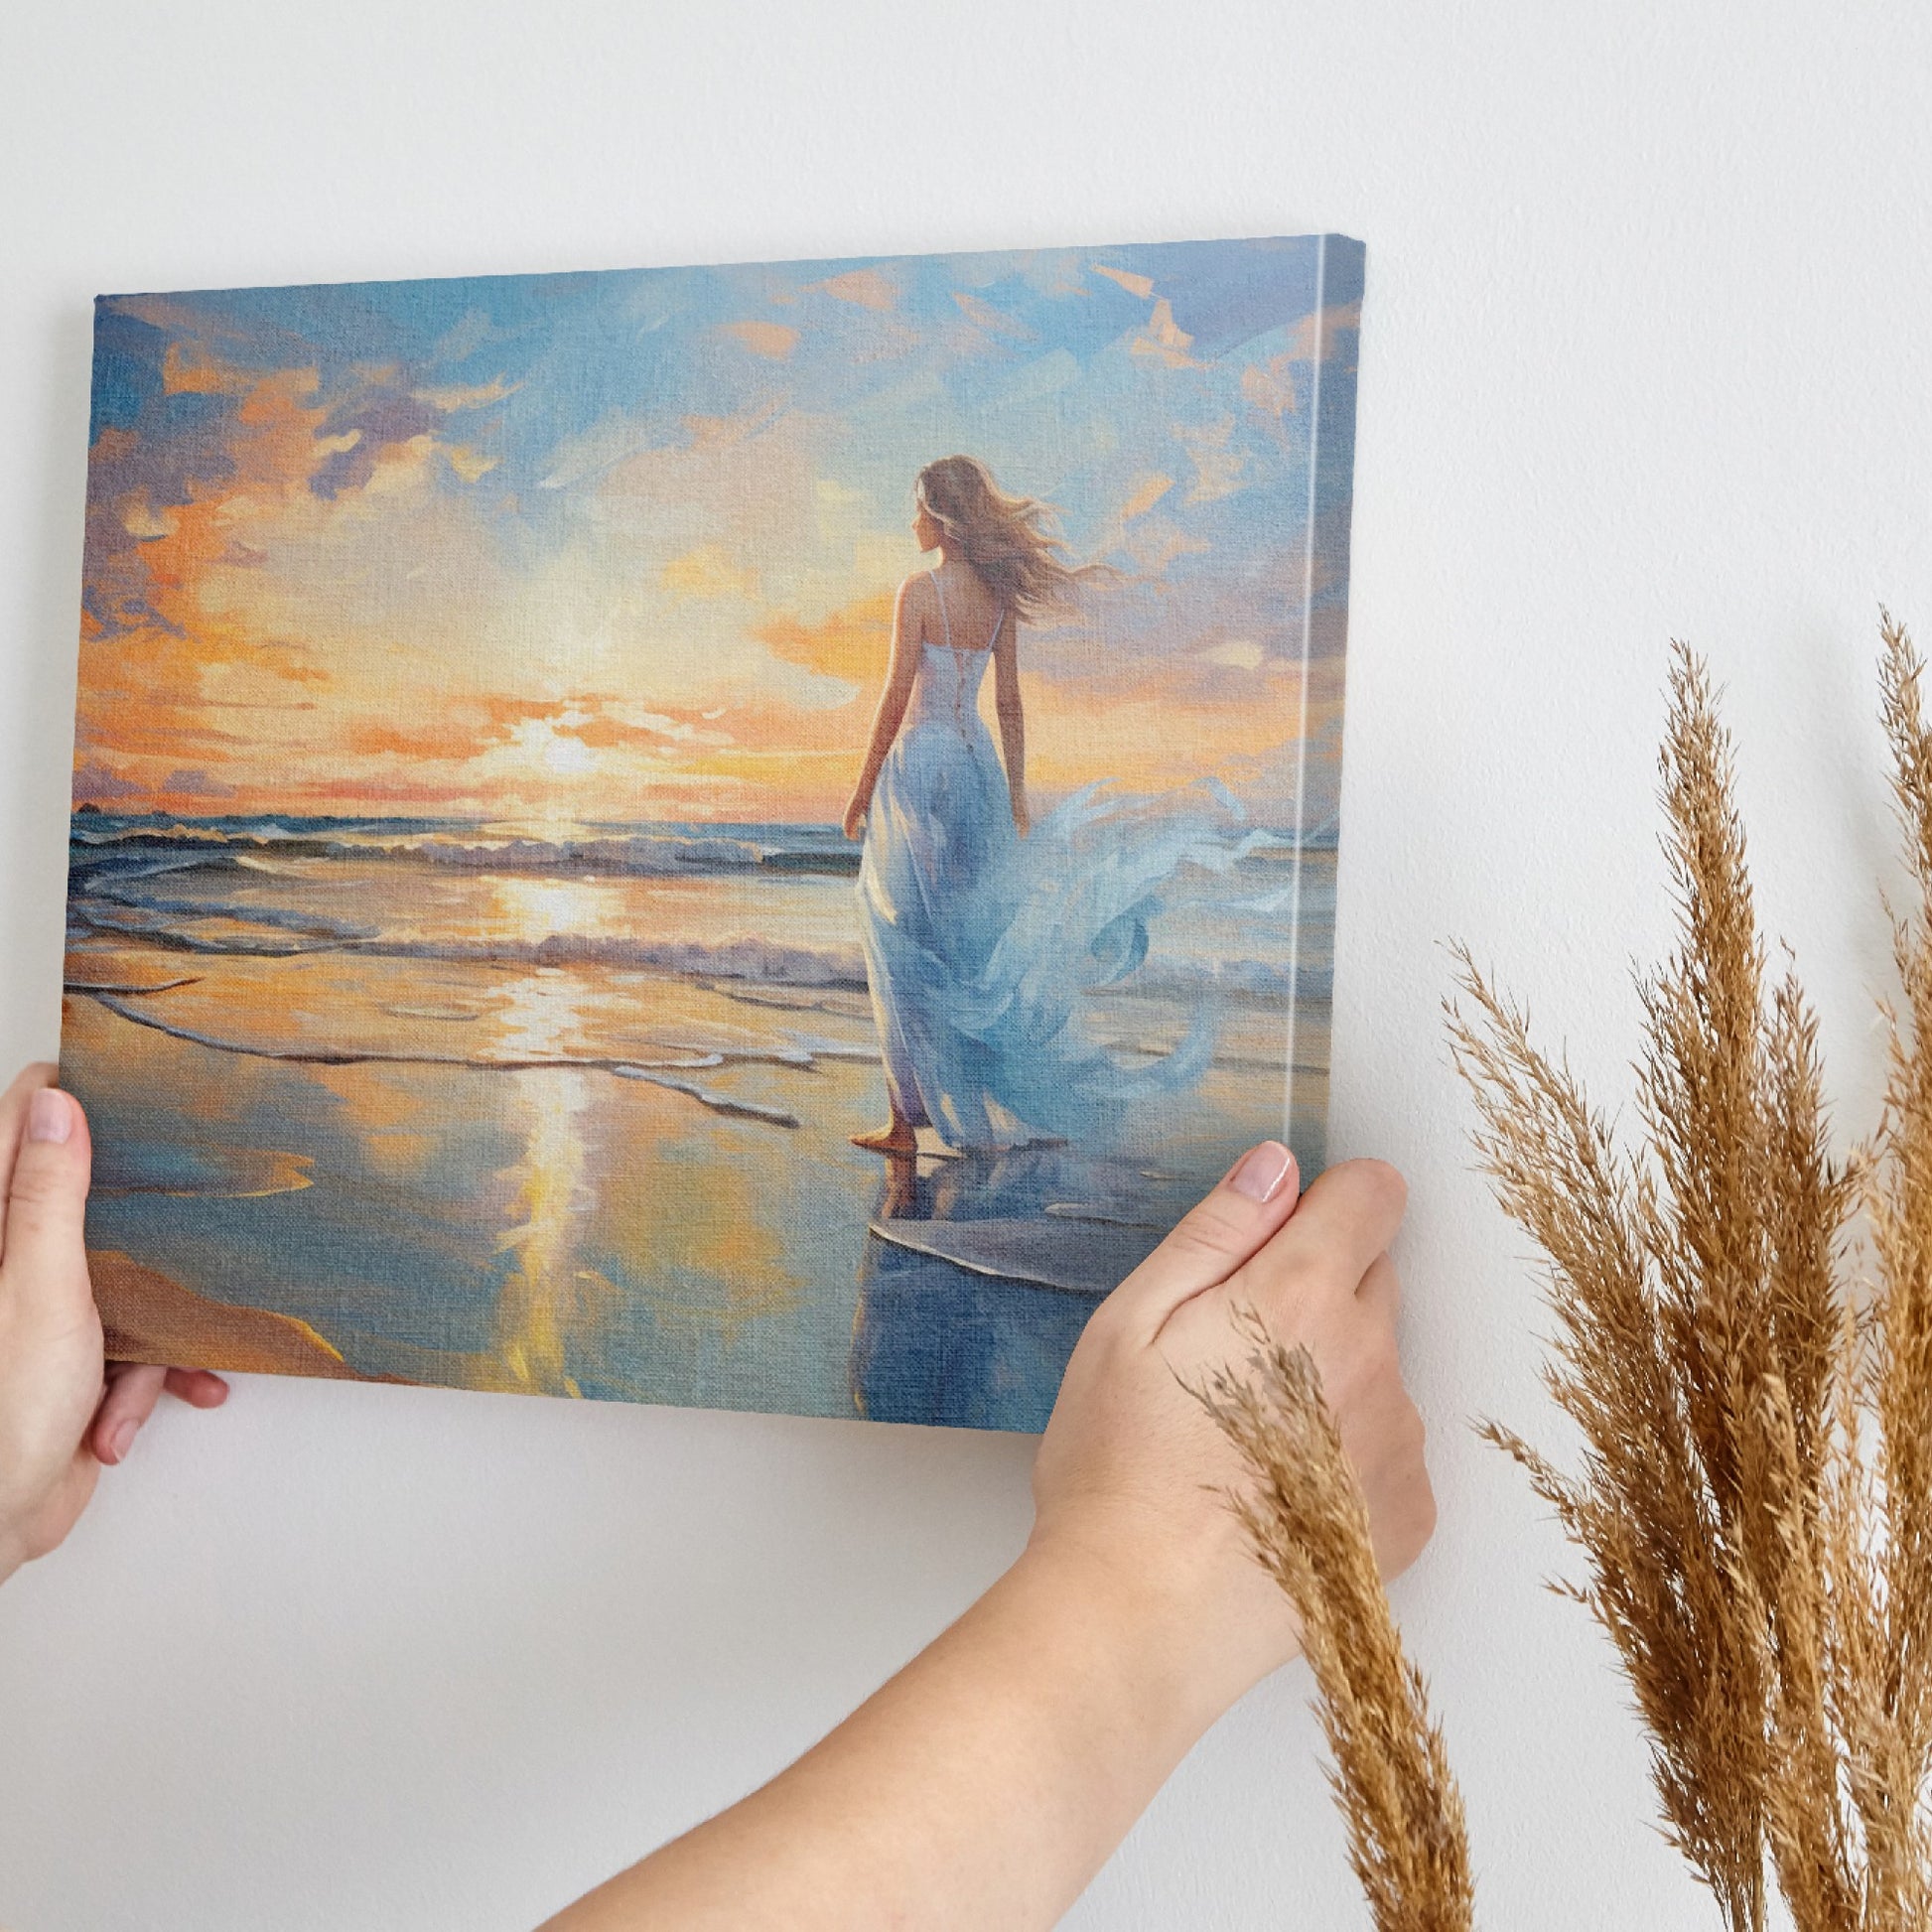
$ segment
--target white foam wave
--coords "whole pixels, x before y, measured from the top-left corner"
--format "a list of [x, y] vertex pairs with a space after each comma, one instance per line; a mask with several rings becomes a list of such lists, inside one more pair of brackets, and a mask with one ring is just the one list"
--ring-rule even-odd
[[139, 871], [231, 865], [264, 871], [263, 855], [319, 859], [403, 860], [470, 870], [526, 873], [599, 873], [645, 877], [744, 872], [760, 868], [856, 873], [859, 853], [822, 827], [773, 828], [769, 837], [672, 827], [584, 832], [544, 836], [512, 829], [345, 827], [295, 829], [272, 823], [245, 827], [182, 826], [77, 827], [72, 837], [90, 867], [111, 866], [139, 854]]

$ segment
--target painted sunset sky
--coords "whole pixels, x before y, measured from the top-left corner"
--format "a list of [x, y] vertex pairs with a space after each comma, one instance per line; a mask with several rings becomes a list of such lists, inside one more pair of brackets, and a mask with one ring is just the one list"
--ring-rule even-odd
[[[97, 308], [74, 800], [114, 811], [442, 816], [498, 821], [837, 820], [856, 775], [886, 662], [895, 586], [924, 562], [909, 537], [915, 472], [957, 450], [987, 461], [1004, 487], [1052, 501], [1072, 550], [1115, 567], [1077, 618], [1021, 634], [1031, 779], [1043, 798], [1103, 777], [1146, 791], [1216, 775], [1266, 823], [1291, 823], [1304, 718], [1308, 824], [1331, 812], [1338, 769], [1347, 513], [1360, 250], [1302, 238], [108, 297]], [[1309, 458], [1317, 422], [1324, 440], [1312, 493]]]

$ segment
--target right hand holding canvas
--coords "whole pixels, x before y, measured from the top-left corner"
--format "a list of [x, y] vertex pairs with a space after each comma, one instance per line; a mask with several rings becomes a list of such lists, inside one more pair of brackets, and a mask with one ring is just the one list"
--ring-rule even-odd
[[1435, 1528], [1435, 1503], [1423, 1455], [1424, 1426], [1402, 1380], [1395, 1345], [1398, 1277], [1388, 1251], [1404, 1212], [1407, 1185], [1393, 1166], [1361, 1159], [1329, 1167], [1304, 1193], [1290, 1150], [1272, 1141], [1252, 1150], [1092, 1316], [1072, 1357], [1035, 1467], [1036, 1518], [1028, 1558], [1084, 1572], [1092, 1588], [1144, 1604], [1172, 1638], [1171, 1656], [1188, 1661], [1204, 1725], [1299, 1649], [1296, 1620], [1280, 1590], [1257, 1563], [1224, 1495], [1246, 1481], [1235, 1452], [1192, 1393], [1216, 1369], [1239, 1366], [1252, 1347], [1234, 1326], [1236, 1313], [1251, 1310], [1279, 1342], [1307, 1345], [1321, 1375], [1323, 1395], [1364, 1487], [1383, 1575], [1392, 1578], [1415, 1560]]
[[58, 1069], [40, 1063], [24, 1070], [0, 1100], [0, 1579], [61, 1544], [91, 1496], [101, 1465], [119, 1463], [165, 1387], [199, 1409], [216, 1407], [228, 1394], [225, 1381], [206, 1371], [105, 1363], [102, 1330], [88, 1276], [83, 1227], [92, 1157], [86, 1121], [78, 1102], [51, 1084]]
[[1420, 1419], [1399, 1375], [1393, 1338], [1397, 1278], [1387, 1251], [1403, 1212], [1405, 1185], [1386, 1163], [1353, 1160], [1327, 1170], [1302, 1195], [1288, 1149], [1271, 1142], [1254, 1149], [1093, 1315], [1074, 1353], [1035, 1467], [1035, 1526], [1023, 1556], [962, 1616], [813, 1750], [759, 1791], [644, 1860], [551, 1921], [549, 1932], [612, 1932], [673, 1924], [688, 1932], [946, 1932], [988, 1926], [1023, 1932], [1054, 1924], [1191, 1744], [1247, 1687], [1296, 1653], [1299, 1632], [1285, 1599], [1251, 1555], [1221, 1492], [1243, 1480], [1233, 1449], [1185, 1386], [1251, 1352], [1233, 1317], [1251, 1309], [1280, 1342], [1307, 1344], [1367, 1496], [1382, 1569], [1391, 1577], [1417, 1556], [1435, 1525]]

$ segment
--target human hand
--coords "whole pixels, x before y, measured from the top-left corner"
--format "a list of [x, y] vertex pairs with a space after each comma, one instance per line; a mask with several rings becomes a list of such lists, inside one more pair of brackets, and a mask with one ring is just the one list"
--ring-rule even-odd
[[846, 809], [842, 823], [843, 834], [848, 840], [857, 841], [862, 837], [866, 818], [869, 810], [870, 799], [861, 792], [855, 791]]
[[1297, 1649], [1296, 1619], [1217, 1492], [1242, 1482], [1239, 1459], [1201, 1404], [1183, 1386], [1252, 1351], [1231, 1316], [1252, 1308], [1282, 1342], [1307, 1342], [1365, 1487], [1386, 1575], [1418, 1553], [1434, 1524], [1419, 1419], [1396, 1372], [1393, 1331], [1396, 1277], [1386, 1252], [1403, 1210], [1401, 1177], [1381, 1162], [1348, 1162], [1322, 1174], [1299, 1202], [1289, 1151], [1272, 1142], [1256, 1149], [1094, 1313], [1076, 1349], [1035, 1464], [1035, 1527], [1024, 1554], [976, 1602], [815, 1749], [727, 1813], [663, 1848], [551, 1922], [557, 1932], [674, 1924], [683, 1927], [1048, 1926], [1059, 1919], [1173, 1767], [1234, 1699]]
[[57, 1068], [37, 1064], [22, 1072], [0, 1102], [0, 1578], [61, 1544], [90, 1497], [101, 1465], [119, 1463], [165, 1387], [197, 1407], [216, 1407], [227, 1395], [227, 1383], [211, 1372], [104, 1363], [102, 1330], [88, 1276], [82, 1228], [92, 1149], [79, 1103], [51, 1085]]
[[1012, 814], [1017, 833], [1023, 838], [1029, 836], [1031, 829], [1031, 819], [1028, 804], [1024, 795], [1016, 793], [1012, 799]]
[[1141, 1602], [1186, 1672], [1204, 1724], [1298, 1650], [1298, 1623], [1287, 1599], [1255, 1560], [1223, 1493], [1246, 1482], [1238, 1456], [1192, 1393], [1213, 1369], [1240, 1364], [1250, 1349], [1231, 1317], [1251, 1308], [1278, 1341], [1307, 1344], [1321, 1374], [1324, 1397], [1365, 1490], [1382, 1574], [1393, 1578], [1419, 1554], [1435, 1527], [1435, 1504], [1423, 1458], [1423, 1423], [1401, 1380], [1393, 1333], [1399, 1282], [1387, 1249], [1400, 1223], [1407, 1188], [1387, 1164], [1359, 1159], [1327, 1169], [1300, 1198], [1292, 1155], [1268, 1142], [1249, 1154], [1093, 1314], [1072, 1357], [1034, 1470], [1036, 1520], [1028, 1559], [1070, 1568], [1088, 1587]]

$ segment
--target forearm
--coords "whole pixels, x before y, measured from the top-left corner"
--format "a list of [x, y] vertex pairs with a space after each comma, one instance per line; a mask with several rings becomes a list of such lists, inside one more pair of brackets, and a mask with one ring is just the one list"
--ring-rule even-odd
[[1029, 1928], [1054, 1924], [1222, 1706], [1223, 1695], [1203, 1683], [1183, 1606], [1066, 1553], [1031, 1551], [969, 1611], [813, 1750], [760, 1791], [642, 1862], [552, 1922], [551, 1932], [610, 1932], [647, 1926], [863, 1932], [868, 1928]]
[[891, 686], [883, 695], [873, 725], [863, 765], [854, 791], [859, 797], [870, 799], [887, 757], [902, 723], [909, 696]]
[[1002, 709], [999, 715], [1004, 759], [1011, 795], [1016, 802], [1024, 802], [1026, 795], [1026, 754], [1024, 717], [1017, 709], [1010, 711]]

